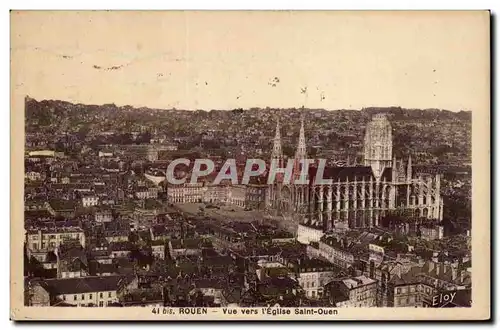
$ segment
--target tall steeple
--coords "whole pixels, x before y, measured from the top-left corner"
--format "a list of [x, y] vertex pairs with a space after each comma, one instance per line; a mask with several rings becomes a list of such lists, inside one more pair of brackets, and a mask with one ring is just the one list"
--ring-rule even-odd
[[301, 125], [300, 127], [298, 143], [295, 155], [294, 168], [294, 179], [296, 179], [300, 177], [301, 169], [301, 165], [302, 165], [301, 161], [306, 159], [307, 157], [307, 153], [305, 137], [304, 122], [304, 115], [302, 112], [301, 119]]
[[283, 158], [281, 142], [280, 127], [279, 117], [277, 120], [277, 122], [275, 136], [273, 142], [273, 148], [271, 156], [271, 161], [278, 158], [279, 162], [278, 163], [281, 168], [283, 165]]
[[[274, 163], [274, 167], [283, 168], [283, 157], [281, 141], [280, 126], [279, 117], [277, 120], [275, 136], [273, 142], [273, 147], [269, 166], [268, 171], [270, 171]], [[266, 193], [266, 204], [270, 206], [276, 207], [279, 211], [280, 206], [281, 194], [281, 184], [283, 181], [283, 173], [277, 173], [275, 183], [271, 184], [269, 188], [269, 193]]]
[[304, 127], [304, 116], [302, 113], [301, 118], [301, 125], [300, 129], [299, 136], [298, 144], [295, 157], [297, 159], [305, 159], [307, 156]]

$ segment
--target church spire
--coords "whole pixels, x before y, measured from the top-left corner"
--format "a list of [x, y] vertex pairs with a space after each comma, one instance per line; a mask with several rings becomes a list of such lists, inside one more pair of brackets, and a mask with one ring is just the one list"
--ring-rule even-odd
[[307, 156], [304, 127], [304, 116], [302, 113], [301, 118], [301, 124], [300, 128], [298, 144], [296, 152], [295, 158], [299, 160], [301, 159], [305, 159]]
[[277, 122], [275, 136], [273, 142], [273, 148], [271, 158], [271, 160], [275, 159], [279, 159], [279, 163], [280, 167], [282, 166], [282, 162], [283, 158], [281, 142], [280, 127], [279, 117], [277, 120]]
[[301, 117], [301, 125], [300, 127], [298, 143], [295, 155], [294, 168], [294, 179], [298, 179], [300, 177], [302, 169], [302, 165], [306, 165], [300, 161], [304, 161], [307, 157], [307, 152], [305, 139], [304, 124], [304, 115], [302, 112]]

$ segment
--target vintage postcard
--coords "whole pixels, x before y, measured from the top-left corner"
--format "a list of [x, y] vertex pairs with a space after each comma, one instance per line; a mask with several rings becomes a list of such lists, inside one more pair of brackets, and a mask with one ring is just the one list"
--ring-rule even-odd
[[490, 314], [490, 12], [483, 11], [11, 11], [11, 319], [16, 320], [331, 320], [488, 320]]

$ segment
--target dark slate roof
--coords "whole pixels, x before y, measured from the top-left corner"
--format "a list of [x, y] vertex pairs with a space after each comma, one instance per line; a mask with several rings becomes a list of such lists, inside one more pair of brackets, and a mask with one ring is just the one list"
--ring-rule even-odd
[[324, 177], [334, 179], [334, 181], [339, 179], [344, 182], [347, 178], [354, 179], [355, 176], [360, 179], [364, 177], [369, 180], [372, 175], [371, 167], [361, 166], [354, 167], [333, 167], [325, 168]]
[[132, 245], [130, 242], [126, 241], [121, 241], [117, 242], [113, 242], [109, 243], [109, 250], [112, 251], [129, 251], [132, 249]]
[[310, 258], [304, 257], [306, 258], [300, 258], [296, 261], [292, 261], [295, 270], [300, 270], [301, 272], [314, 271], [327, 271], [332, 270], [337, 267], [332, 264], [323, 260], [315, 258]]
[[332, 281], [325, 286], [325, 290], [326, 292], [327, 290], [330, 302], [335, 304], [349, 300], [349, 297], [347, 292], [348, 290], [345, 284], [341, 281]]
[[52, 216], [50, 212], [49, 212], [45, 209], [41, 209], [39, 210], [27, 210], [24, 212], [25, 216], [25, 219], [35, 219], [52, 218]]
[[268, 295], [277, 294], [277, 293], [296, 288], [298, 288], [298, 283], [294, 280], [286, 276], [281, 276], [277, 277], [270, 277], [266, 278], [258, 284], [258, 289], [261, 294]]
[[382, 181], [385, 178], [386, 181], [392, 181], [392, 167], [386, 167], [383, 172], [382, 175]]
[[138, 289], [127, 293], [123, 298], [123, 302], [127, 304], [141, 303], [152, 302], [163, 302], [163, 296], [160, 288], [153, 288], [151, 289]]
[[[374, 181], [374, 179], [372, 170], [370, 166], [355, 166], [351, 167], [325, 167], [323, 175], [323, 179], [331, 179], [335, 182], [340, 180], [341, 181], [345, 181], [348, 179], [350, 182], [355, 180], [360, 181], [364, 178], [365, 181], [369, 181], [372, 177]], [[385, 167], [382, 177], [389, 181], [392, 179], [392, 169], [389, 167]], [[309, 172], [310, 182], [313, 182], [318, 168], [310, 167]]]
[[118, 267], [116, 263], [109, 264], [96, 262], [97, 261], [91, 261], [89, 264], [89, 273], [94, 276], [99, 274], [108, 273], [118, 273]]
[[201, 249], [201, 248], [204, 244], [203, 240], [199, 239], [176, 239], [170, 241], [171, 243], [172, 249], [184, 249], [182, 248], [189, 249]]
[[75, 200], [65, 200], [60, 199], [56, 200], [52, 200], [50, 201], [50, 205], [55, 211], [68, 210], [75, 210], [75, 209], [77, 205], [77, 201]]
[[227, 266], [234, 265], [234, 259], [229, 256], [222, 255], [219, 255], [215, 256], [210, 256], [206, 257], [203, 261], [204, 266], [210, 266], [214, 267], [219, 266]]
[[242, 295], [241, 288], [237, 287], [225, 287], [223, 291], [223, 294], [227, 302], [228, 301], [230, 303], [239, 303], [242, 297]]
[[154, 236], [165, 235], [169, 234], [169, 232], [165, 225], [155, 225], [151, 227], [151, 231], [152, 230]]
[[119, 286], [120, 280], [125, 279], [123, 276], [94, 276], [90, 277], [76, 278], [56, 279], [46, 280], [45, 283], [49, 292], [54, 295], [69, 294], [75, 294], [96, 292], [109, 291], [116, 291]]
[[59, 255], [60, 259], [72, 260], [79, 259], [86, 264], [87, 264], [87, 260], [85, 251], [81, 246], [75, 244], [77, 242], [71, 241], [68, 243], [65, 242], [59, 246]]
[[[332, 179], [334, 183], [340, 180], [340, 182], [348, 180], [353, 182], [355, 178], [358, 181], [364, 180], [369, 182], [371, 177], [374, 181], [375, 179], [371, 166], [356, 166], [344, 167], [328, 166], [330, 167], [325, 167], [325, 171], [323, 173], [323, 179]], [[385, 167], [382, 176], [382, 180], [391, 181], [392, 179], [392, 167]], [[315, 175], [316, 177], [317, 168], [311, 167], [309, 170], [309, 174], [310, 182], [314, 182]]]

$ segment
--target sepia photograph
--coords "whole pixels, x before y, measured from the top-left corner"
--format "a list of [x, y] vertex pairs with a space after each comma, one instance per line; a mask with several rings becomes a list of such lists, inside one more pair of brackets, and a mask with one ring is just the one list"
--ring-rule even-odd
[[11, 320], [300, 320], [323, 321], [356, 320], [488, 320], [490, 311], [490, 11], [21, 11], [10, 12], [11, 100]]

